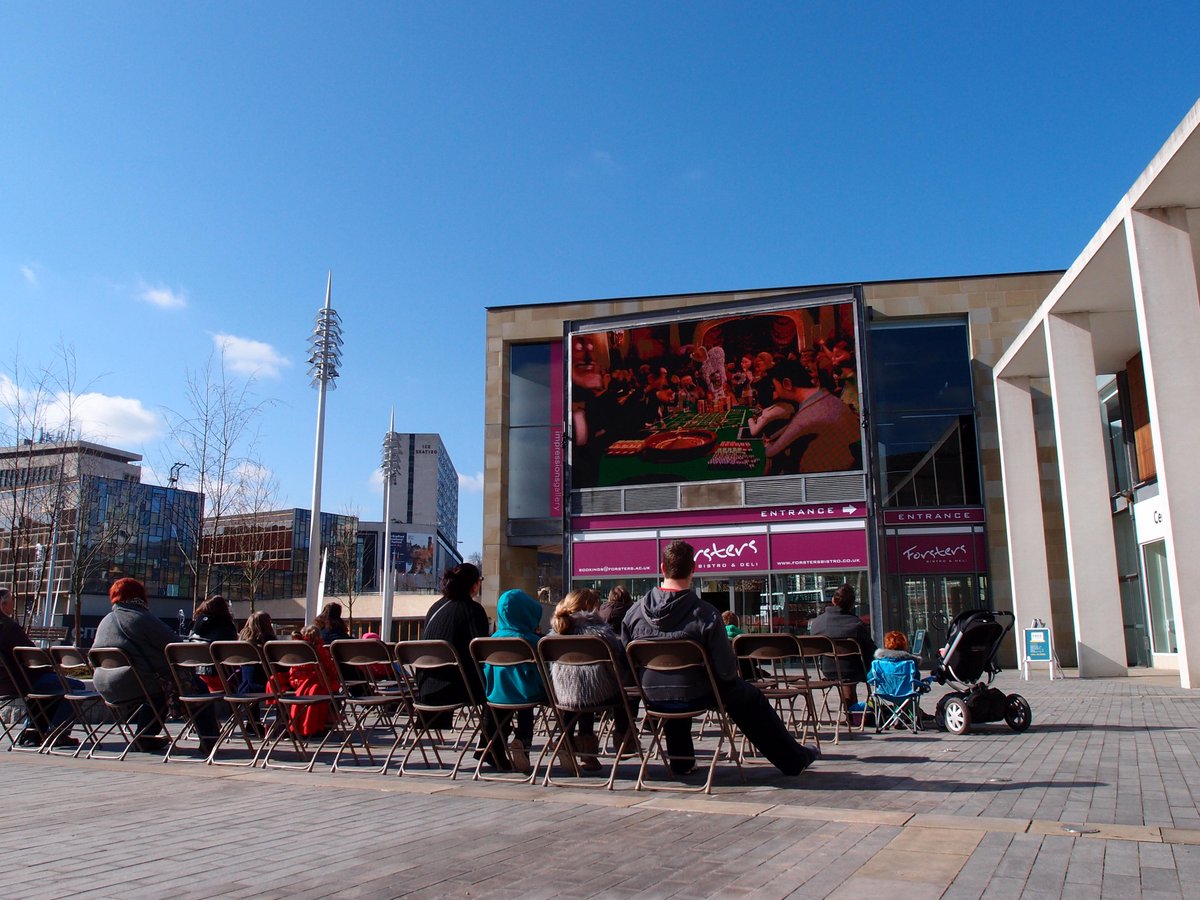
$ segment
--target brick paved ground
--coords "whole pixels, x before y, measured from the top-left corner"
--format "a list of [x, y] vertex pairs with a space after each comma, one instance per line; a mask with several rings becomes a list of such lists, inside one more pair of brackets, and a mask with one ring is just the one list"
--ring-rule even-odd
[[[416, 896], [579, 897], [753, 896], [954, 898], [1195, 896], [1200, 878], [1200, 693], [1183, 691], [1158, 678], [1023, 683], [1008, 673], [997, 684], [1026, 694], [1034, 708], [1034, 729], [1016, 736], [1001, 723], [959, 738], [938, 733], [871, 735], [827, 747], [824, 759], [798, 779], [785, 779], [761, 764], [751, 765], [746, 786], [722, 773], [714, 797], [635, 793], [627, 780], [614, 792], [364, 775], [237, 770], [132, 757], [123, 763], [4, 753], [0, 763], [6, 811], [0, 826], [0, 897]], [[1063, 825], [1083, 826], [1084, 834], [1071, 834]]]

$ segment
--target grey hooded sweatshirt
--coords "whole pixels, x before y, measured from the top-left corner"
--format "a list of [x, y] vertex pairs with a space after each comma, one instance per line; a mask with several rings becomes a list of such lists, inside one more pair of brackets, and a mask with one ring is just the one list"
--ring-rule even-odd
[[[622, 624], [622, 639], [627, 643], [637, 640], [688, 639], [701, 644], [707, 652], [720, 690], [722, 683], [738, 680], [737, 661], [719, 613], [712, 605], [700, 599], [692, 590], [670, 591], [655, 587], [629, 609]], [[648, 702], [676, 704], [682, 703], [703, 705], [712, 692], [706, 680], [695, 671], [676, 673], [645, 672], [643, 676], [642, 687]]]

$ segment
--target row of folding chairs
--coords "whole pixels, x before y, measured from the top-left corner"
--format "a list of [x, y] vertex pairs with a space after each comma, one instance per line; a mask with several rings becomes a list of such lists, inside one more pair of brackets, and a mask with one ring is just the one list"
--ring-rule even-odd
[[821, 728], [831, 728], [834, 744], [839, 743], [843, 732], [849, 734], [852, 729], [862, 730], [862, 716], [856, 724], [842, 701], [844, 687], [855, 684], [858, 679], [854, 677], [862, 667], [861, 648], [854, 639], [784, 633], [746, 633], [733, 638], [733, 649], [743, 667], [743, 672], [773, 703], [800, 741], [811, 737], [819, 750]]
[[[476, 749], [475, 778], [500, 778], [553, 784], [555, 766], [576, 777], [571, 783], [613, 788], [621, 762], [629, 758], [637, 764], [637, 789], [657, 789], [647, 781], [648, 764], [656, 757], [668, 764], [663, 728], [669, 720], [716, 718], [718, 746], [708, 754], [706, 780], [697, 790], [710, 792], [719, 760], [725, 755], [741, 766], [732, 725], [723, 707], [710, 661], [702, 646], [688, 641], [633, 641], [626, 650], [632, 672], [692, 670], [709, 683], [714, 709], [657, 711], [645, 707], [638, 727], [634, 722], [640, 696], [637, 677], [625, 685], [622, 665], [606, 642], [596, 636], [550, 636], [534, 647], [519, 638], [480, 638], [471, 643], [472, 660], [460, 660], [450, 644], [439, 641], [404, 641], [391, 646], [375, 640], [339, 640], [329, 646], [341, 673], [340, 686], [328, 678], [313, 647], [302, 641], [273, 641], [259, 647], [245, 641], [169, 644], [164, 655], [176, 687], [182, 725], [171, 735], [162, 712], [161, 692], [151, 689], [121, 650], [97, 647], [85, 654], [74, 647], [16, 648], [14, 680], [29, 711], [30, 726], [43, 738], [33, 751], [124, 759], [140, 742], [139, 729], [161, 731], [171, 736], [163, 760], [188, 759], [219, 765], [294, 767], [312, 771], [323, 753], [332, 752], [331, 768], [386, 771], [398, 759], [398, 773], [457, 777], [467, 753]], [[476, 691], [485, 666], [533, 666], [546, 689], [546, 701], [526, 704], [491, 703]], [[594, 666], [617, 690], [595, 706], [573, 706], [555, 692], [550, 666]], [[598, 734], [613, 734], [610, 770], [605, 780], [580, 779], [579, 746], [572, 729], [584, 715], [597, 718]], [[508, 721], [523, 708], [535, 713], [542, 739], [528, 772], [505, 772]], [[72, 686], [71, 672], [84, 666], [125, 670], [138, 691], [120, 703]], [[458, 700], [441, 704], [422, 702], [418, 683], [429, 677], [462, 685]], [[266, 690], [240, 694], [235, 688], [246, 666], [259, 667]], [[328, 726], [311, 733], [298, 726], [311, 710], [323, 710]], [[50, 725], [49, 710], [59, 703], [67, 703], [71, 714], [57, 726]], [[47, 671], [58, 676], [58, 690], [32, 690]], [[202, 734], [206, 711], [220, 725], [216, 734]], [[304, 668], [306, 688], [296, 689], [292, 674]], [[77, 746], [66, 743], [77, 726], [84, 734]], [[6, 727], [9, 749], [23, 749]], [[501, 771], [484, 771], [489, 759]], [[648, 735], [649, 753], [641, 744]]]

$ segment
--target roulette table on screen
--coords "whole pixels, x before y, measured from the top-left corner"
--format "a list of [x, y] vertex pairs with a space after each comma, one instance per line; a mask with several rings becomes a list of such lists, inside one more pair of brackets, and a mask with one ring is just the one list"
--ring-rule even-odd
[[757, 476], [763, 473], [766, 460], [762, 440], [746, 438], [742, 430], [753, 413], [749, 407], [736, 407], [728, 411], [702, 413], [683, 411], [667, 417], [639, 438], [619, 441], [609, 446], [600, 463], [598, 485], [602, 487], [682, 481], [698, 481]]

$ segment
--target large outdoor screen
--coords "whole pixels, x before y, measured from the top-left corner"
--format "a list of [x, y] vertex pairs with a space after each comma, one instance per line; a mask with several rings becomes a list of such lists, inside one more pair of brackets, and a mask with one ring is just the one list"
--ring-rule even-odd
[[607, 330], [578, 329], [568, 339], [572, 487], [578, 489], [863, 470], [856, 303], [844, 295], [835, 300], [743, 313], [728, 310]]

